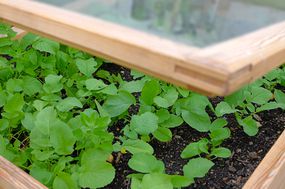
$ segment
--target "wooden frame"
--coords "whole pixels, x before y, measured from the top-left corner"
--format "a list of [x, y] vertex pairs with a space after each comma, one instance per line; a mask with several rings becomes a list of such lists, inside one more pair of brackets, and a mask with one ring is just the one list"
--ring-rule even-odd
[[246, 35], [215, 45], [201, 49], [180, 44], [148, 34], [115, 24], [104, 21], [33, 1], [13, 0], [0, 0], [0, 19], [6, 21], [26, 30], [45, 36], [71, 46], [102, 57], [124, 66], [135, 69], [164, 80], [210, 96], [217, 95], [225, 96], [233, 92], [248, 83], [261, 76], [273, 68], [282, 64], [285, 60], [285, 21]]
[[48, 189], [45, 186], [33, 178], [21, 169], [17, 167], [7, 160], [4, 157], [0, 156], [0, 189]]
[[285, 131], [283, 131], [283, 132], [279, 138], [275, 143], [268, 153], [267, 153], [265, 157], [256, 169], [247, 182], [244, 186], [243, 189], [284, 189], [285, 187], [285, 135]]
[[[189, 88], [202, 91], [213, 94], [227, 94], [237, 89], [242, 85], [260, 76], [270, 69], [280, 64], [284, 58], [285, 48], [283, 44], [285, 39], [285, 22], [248, 35], [240, 38], [236, 39], [204, 49], [190, 48], [159, 39], [155, 37], [138, 32], [139, 36], [145, 36], [147, 41], [146, 44], [141, 41], [131, 37], [131, 43], [127, 43], [123, 41], [112, 41], [110, 32], [105, 36], [101, 31], [97, 32], [82, 29], [69, 25], [62, 25], [52, 20], [39, 17], [45, 20], [44, 24], [51, 24], [50, 26], [42, 25], [49, 31], [42, 31], [40, 22], [35, 28], [31, 28], [40, 20], [34, 19], [19, 24], [19, 14], [13, 15], [23, 5], [15, 9], [10, 6], [8, 13], [2, 14], [8, 4], [3, 5], [2, 1], [0, 0], [0, 14], [1, 18], [34, 32], [44, 35], [89, 52], [117, 61], [121, 64], [132, 68], [136, 68], [142, 71], [172, 82], [180, 84]], [[285, 131], [284, 131], [248, 180], [242, 189], [283, 189], [285, 177]], [[0, 189], [47, 189], [46, 187], [34, 179], [22, 170], [0, 156]], [[159, 73], [159, 67], [154, 65], [148, 68], [149, 64], [145, 65], [140, 65], [135, 62], [126, 62], [142, 55], [139, 53], [150, 53], [149, 57], [143, 59], [140, 63], [149, 60], [158, 60], [159, 66], [167, 66], [168, 72], [164, 73]], [[136, 44], [138, 48], [134, 50], [135, 56], [128, 56], [120, 50], [114, 52], [121, 57], [114, 57], [110, 54], [114, 49], [107, 46], [113, 44], [119, 47], [123, 47], [129, 50], [132, 46]], [[93, 34], [93, 39], [103, 46], [105, 41], [108, 43], [101, 49], [94, 46], [88, 47], [88, 43], [81, 43]], [[152, 39], [158, 42], [165, 44], [166, 49], [160, 49], [158, 45], [149, 49], [145, 47], [149, 41], [152, 45]], [[205, 89], [205, 87], [192, 84], [191, 78], [199, 80], [201, 84], [209, 82], [207, 86], [216, 88]], [[137, 32], [107, 23], [107, 27], [122, 29], [119, 33], [125, 31]], [[21, 38], [26, 32], [20, 29], [14, 28], [17, 33], [16, 39]], [[57, 28], [64, 27], [58, 32], [48, 33], [54, 25]], [[28, 8], [26, 13], [31, 18], [35, 17]], [[66, 15], [82, 16], [69, 12], [63, 11]], [[170, 58], [169, 62], [162, 63], [159, 58], [165, 59]], [[61, 39], [63, 31], [67, 31], [68, 36]], [[174, 50], [175, 45], [178, 49], [172, 54], [167, 54]], [[123, 40], [124, 36], [114, 35], [119, 39]], [[179, 79], [165, 73], [178, 75]], [[54, 10], [61, 11], [52, 7], [48, 7], [50, 11]], [[101, 21], [92, 19], [94, 22], [100, 24]], [[72, 37], [78, 37], [73, 44]], [[69, 28], [76, 32], [73, 36]], [[89, 34], [85, 38], [79, 34]], [[216, 74], [222, 75], [211, 75], [211, 70]], [[44, 5], [34, 4], [40, 8]], [[208, 82], [211, 77], [215, 81]], [[212, 67], [210, 61], [215, 63]], [[92, 18], [82, 17], [88, 20]], [[220, 53], [226, 49], [226, 53]], [[105, 47], [107, 52], [103, 53]], [[243, 54], [246, 48], [247, 53]], [[19, 0], [13, 0], [14, 3]], [[175, 64], [174, 60], [178, 60]], [[230, 80], [222, 80], [226, 78]]]

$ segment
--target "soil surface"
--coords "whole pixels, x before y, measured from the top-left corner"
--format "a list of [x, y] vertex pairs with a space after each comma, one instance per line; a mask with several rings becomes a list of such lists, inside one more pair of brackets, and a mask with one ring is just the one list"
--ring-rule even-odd
[[[228, 122], [228, 126], [231, 130], [233, 136], [221, 145], [232, 150], [232, 157], [225, 159], [214, 159], [215, 165], [209, 172], [205, 178], [201, 179], [197, 179], [195, 184], [184, 188], [187, 189], [239, 189], [243, 186], [255, 169], [285, 128], [285, 112], [280, 109], [258, 113], [258, 120], [261, 124], [260, 130], [256, 137], [250, 137], [245, 134], [232, 115], [226, 116]], [[182, 159], [180, 155], [184, 148], [190, 143], [198, 140], [206, 135], [195, 130], [186, 124], [179, 127], [172, 129], [173, 134], [173, 138], [171, 142], [165, 143], [160, 142], [154, 139], [150, 142], [154, 149], [156, 157], [164, 162], [166, 167], [166, 172], [169, 174], [181, 174], [183, 166], [187, 163], [188, 160]], [[103, 189], [130, 189], [130, 181], [126, 176], [134, 172], [126, 165], [131, 156], [127, 154], [114, 153], [114, 166], [116, 169], [116, 177], [113, 182]], [[131, 78], [129, 70], [118, 66], [111, 65], [106, 68], [111, 71], [116, 69], [116, 73], [119, 73], [123, 76], [121, 77], [131, 81]], [[119, 120], [110, 130], [116, 136], [120, 136], [125, 123]], [[129, 111], [132, 115], [137, 112], [137, 107], [131, 107]], [[216, 105], [222, 98], [209, 99]]]

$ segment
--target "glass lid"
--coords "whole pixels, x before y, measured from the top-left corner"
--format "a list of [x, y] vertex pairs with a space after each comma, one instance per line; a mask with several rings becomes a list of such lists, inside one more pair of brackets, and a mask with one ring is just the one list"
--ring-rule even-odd
[[74, 11], [136, 29], [178, 42], [199, 47], [203, 47], [230, 39], [285, 20], [285, 0], [59, 0], [38, 0], [38, 1], [54, 5], [58, 7]]

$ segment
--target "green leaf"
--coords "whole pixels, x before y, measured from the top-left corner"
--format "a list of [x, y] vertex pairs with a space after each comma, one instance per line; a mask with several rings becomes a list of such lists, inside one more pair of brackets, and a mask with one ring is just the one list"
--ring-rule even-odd
[[133, 69], [131, 70], [131, 74], [133, 78], [133, 79], [137, 79], [145, 76], [144, 74], [140, 72]]
[[131, 189], [143, 189], [141, 188], [142, 186], [142, 179], [144, 175], [145, 174], [131, 174], [126, 177], [131, 179]]
[[255, 136], [258, 132], [258, 127], [257, 123], [253, 118], [252, 116], [249, 116], [244, 119], [237, 118], [238, 123], [242, 126], [245, 133], [250, 136]]
[[58, 92], [63, 88], [63, 84], [59, 81], [62, 79], [62, 76], [54, 75], [48, 75], [45, 79], [45, 83], [43, 87], [44, 90], [48, 93], [54, 93]]
[[206, 139], [201, 139], [200, 141], [191, 143], [188, 145], [186, 147], [182, 152], [181, 155], [181, 157], [185, 159], [185, 158], [189, 158], [199, 155], [204, 152], [204, 153], [208, 153], [208, 140]]
[[83, 107], [82, 103], [76, 98], [74, 97], [68, 97], [64, 99], [57, 104], [56, 107], [59, 111], [63, 112], [67, 112], [74, 108], [75, 107], [81, 108]]
[[161, 127], [158, 127], [157, 130], [156, 129], [153, 133], [153, 136], [157, 139], [162, 142], [166, 142], [171, 141], [172, 137], [172, 133], [170, 129]]
[[9, 79], [6, 84], [6, 89], [11, 92], [21, 92], [23, 89], [23, 80], [19, 79]]
[[52, 180], [53, 176], [54, 176], [52, 172], [49, 171], [46, 167], [37, 165], [34, 163], [31, 167], [30, 172], [29, 172], [32, 177], [33, 177], [42, 183], [46, 185], [48, 185]]
[[178, 175], [171, 175], [171, 181], [173, 185], [173, 187], [177, 188], [186, 187], [195, 182], [194, 181], [193, 179], [190, 179], [184, 176]]
[[44, 107], [48, 105], [48, 102], [47, 102], [40, 100], [35, 100], [33, 103], [33, 107], [36, 108], [37, 111], [41, 111]]
[[273, 95], [270, 91], [264, 88], [260, 87], [252, 87], [251, 90], [251, 95], [250, 99], [246, 99], [250, 102], [256, 103], [257, 104], [262, 105], [266, 103], [271, 99], [272, 99]]
[[226, 102], [232, 107], [237, 107], [239, 105], [243, 104], [243, 102], [245, 99], [245, 94], [244, 96], [245, 88], [242, 89], [226, 97], [225, 98], [225, 102]]
[[27, 76], [23, 77], [23, 89], [24, 93], [30, 96], [31, 96], [42, 91], [42, 85], [40, 81], [39, 81], [35, 78]]
[[211, 121], [209, 116], [206, 111], [206, 107], [209, 106], [212, 110], [212, 106], [208, 99], [204, 96], [199, 95], [194, 93], [192, 93], [189, 97], [182, 102], [182, 117], [187, 124], [191, 127], [199, 131], [200, 132], [208, 132], [211, 124]]
[[200, 132], [205, 132], [209, 131], [211, 123], [209, 115], [204, 111], [205, 112], [198, 112], [186, 111], [182, 111], [182, 117], [187, 124], [191, 127], [195, 129]]
[[5, 112], [12, 113], [17, 112], [21, 112], [23, 107], [25, 103], [22, 95], [17, 93], [14, 94], [14, 95], [9, 98], [8, 98], [7, 102], [4, 106], [4, 108]]
[[124, 140], [123, 146], [124, 148], [133, 154], [142, 153], [144, 153], [153, 154], [154, 150], [153, 150], [152, 146], [145, 142], [141, 140], [126, 140], [125, 142]]
[[163, 108], [167, 108], [173, 105], [177, 99], [178, 97], [178, 93], [174, 87], [169, 87], [164, 95], [160, 96], [158, 96], [153, 99], [156, 105]]
[[274, 94], [276, 102], [280, 104], [284, 104], [282, 105], [285, 106], [285, 93], [284, 93], [280, 90], [275, 89]]
[[130, 127], [135, 130], [138, 134], [145, 135], [147, 135], [154, 132], [158, 127], [158, 118], [155, 114], [150, 112], [146, 112], [146, 113], [140, 115], [136, 115], [132, 116], [132, 118], [130, 123]]
[[9, 121], [6, 119], [0, 119], [0, 131], [4, 131], [5, 129], [9, 128]]
[[103, 161], [92, 161], [87, 164], [80, 167], [79, 177], [78, 179], [80, 187], [85, 188], [98, 188], [103, 187], [111, 183], [112, 181], [115, 177], [115, 170], [111, 164]]
[[5, 91], [0, 91], [0, 107], [4, 106], [5, 102], [6, 104], [7, 97]]
[[53, 182], [53, 188], [56, 189], [77, 189], [78, 187], [74, 179], [67, 173], [62, 172], [57, 176], [56, 176]]
[[35, 123], [36, 127], [40, 128], [41, 133], [44, 134], [49, 134], [51, 128], [57, 120], [57, 113], [53, 107], [46, 107], [37, 114]]
[[148, 105], [152, 105], [153, 103], [153, 99], [159, 94], [161, 89], [160, 90], [160, 85], [158, 81], [156, 80], [153, 80], [146, 82], [142, 90], [141, 97], [140, 95], [140, 100], [144, 102], [144, 103]]
[[222, 118], [217, 118], [219, 119], [214, 120], [211, 125], [210, 130], [210, 132], [213, 132], [215, 130], [220, 129], [227, 125], [228, 124], [226, 120]]
[[90, 148], [92, 149], [89, 149], [83, 152], [81, 160], [81, 164], [83, 165], [88, 164], [94, 161], [102, 161], [102, 162], [106, 161], [111, 154], [111, 151], [107, 150], [109, 149], [94, 148]]
[[236, 112], [236, 110], [232, 108], [231, 108], [229, 104], [225, 102], [220, 102], [217, 106], [215, 110], [216, 115], [219, 117], [220, 117], [226, 114], [230, 114]]
[[210, 134], [210, 138], [215, 142], [222, 141], [230, 137], [231, 133], [229, 129], [227, 128], [220, 128], [212, 130]]
[[35, 119], [33, 115], [34, 114], [29, 113], [25, 113], [25, 117], [21, 122], [24, 127], [28, 130], [31, 131], [35, 126]]
[[129, 93], [125, 91], [120, 91], [117, 95], [113, 95], [108, 97], [103, 105], [103, 107], [109, 114], [112, 117], [118, 116], [127, 111], [130, 106], [136, 102], [134, 96]]
[[101, 90], [95, 92], [100, 93], [101, 93], [109, 95], [116, 95], [118, 91], [118, 90], [114, 84], [111, 84], [107, 86]]
[[87, 79], [85, 82], [86, 88], [91, 91], [94, 90], [100, 90], [108, 86], [101, 80], [93, 79], [93, 78], [91, 79]]
[[205, 176], [208, 172], [214, 165], [215, 164], [211, 161], [207, 159], [203, 158], [194, 158], [196, 159], [191, 159], [183, 168], [184, 175], [189, 178], [191, 179], [196, 178], [201, 178]]
[[76, 59], [76, 65], [80, 72], [87, 76], [88, 77], [92, 77], [92, 75], [97, 69], [97, 63], [94, 58], [91, 58], [87, 60], [81, 59]]
[[164, 165], [162, 161], [156, 159], [153, 155], [149, 154], [141, 153], [136, 153], [138, 154], [134, 154], [128, 163], [129, 167], [134, 170], [143, 173], [152, 173], [156, 172], [161, 173], [164, 171]]
[[156, 114], [158, 117], [158, 123], [160, 123], [167, 122], [170, 118], [170, 114], [168, 110], [166, 109], [159, 109], [156, 113]]
[[167, 128], [173, 128], [179, 126], [183, 123], [183, 119], [180, 117], [176, 115], [172, 114], [170, 114], [168, 119], [165, 121], [161, 123], [160, 122], [160, 126]]
[[38, 40], [32, 45], [33, 47], [34, 48], [40, 51], [47, 52], [51, 54], [56, 54], [59, 50], [60, 46], [59, 43], [52, 41], [48, 39], [42, 38], [41, 38]]
[[269, 110], [276, 109], [281, 107], [283, 106], [278, 103], [274, 102], [270, 102], [268, 103], [267, 103], [256, 109], [256, 112], [259, 112]]
[[155, 104], [160, 107], [167, 108], [170, 106], [168, 101], [166, 101], [168, 100], [160, 96], [158, 96], [153, 99]]
[[176, 87], [176, 88], [181, 96], [185, 98], [189, 96], [190, 92], [189, 90], [184, 88], [178, 87]]
[[40, 150], [36, 149], [31, 152], [31, 153], [36, 160], [43, 161], [47, 160], [54, 154], [54, 150], [49, 150], [51, 149], [45, 150]]
[[173, 189], [173, 184], [172, 186], [171, 179], [167, 176], [169, 175], [163, 174], [154, 173], [152, 174], [147, 174], [143, 177], [142, 182], [142, 189]]
[[63, 122], [58, 120], [59, 121], [54, 122], [52, 128], [51, 126], [50, 135], [50, 140], [55, 150], [55, 152], [59, 154], [60, 155], [67, 155], [72, 153], [73, 151], [73, 147], [76, 141], [76, 140], [72, 132], [72, 130], [68, 125]]
[[121, 83], [120, 90], [124, 90], [130, 92], [128, 93], [140, 92], [142, 91], [142, 87], [143, 88], [146, 81], [144, 80], [134, 80], [136, 81], [124, 82], [122, 85]]
[[220, 147], [218, 148], [216, 148], [212, 149], [211, 154], [211, 155], [222, 158], [227, 158], [231, 156], [231, 152], [228, 148]]
[[205, 110], [205, 109], [207, 106], [211, 108], [213, 110], [212, 104], [210, 103], [209, 99], [205, 96], [200, 95], [195, 93], [191, 93], [191, 94], [186, 100], [185, 104], [183, 104], [183, 108], [186, 110], [197, 113], [198, 114], [204, 114]]

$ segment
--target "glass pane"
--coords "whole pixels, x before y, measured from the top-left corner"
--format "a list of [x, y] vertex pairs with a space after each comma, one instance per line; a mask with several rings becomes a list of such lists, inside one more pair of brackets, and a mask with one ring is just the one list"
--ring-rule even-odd
[[59, 0], [39, 0], [39, 1], [55, 5], [59, 7], [71, 10], [113, 22], [157, 35], [174, 41], [201, 47], [207, 46], [219, 42], [235, 37], [281, 21], [285, 21], [285, 0]]

